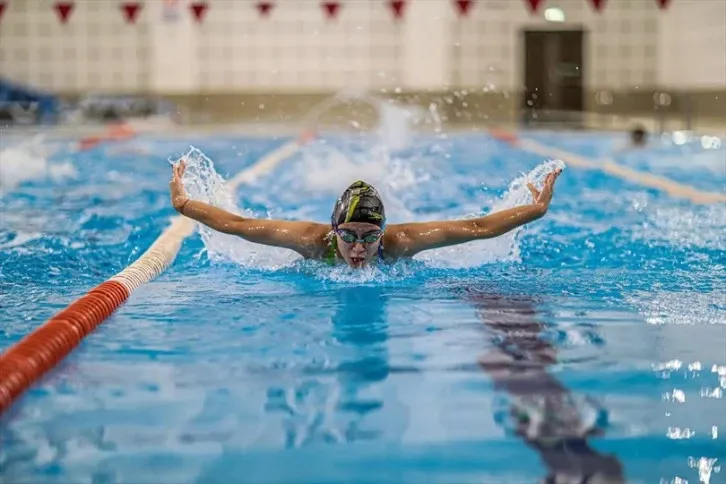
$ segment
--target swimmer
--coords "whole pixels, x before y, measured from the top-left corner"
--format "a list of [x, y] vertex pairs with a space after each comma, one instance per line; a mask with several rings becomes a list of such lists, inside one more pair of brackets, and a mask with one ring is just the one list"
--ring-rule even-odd
[[531, 184], [527, 184], [534, 201], [530, 204], [504, 210], [474, 219], [393, 224], [387, 225], [383, 201], [374, 187], [362, 181], [355, 181], [343, 193], [334, 206], [330, 224], [311, 222], [246, 218], [200, 201], [190, 199], [181, 183], [186, 164], [183, 160], [173, 165], [173, 175], [170, 182], [171, 202], [177, 212], [219, 232], [238, 236], [250, 242], [293, 250], [307, 259], [320, 260], [333, 264], [347, 264], [355, 269], [382, 262], [390, 262], [403, 258], [409, 258], [422, 251], [496, 237], [544, 216], [549, 208], [556, 180], [561, 172], [561, 168], [549, 173], [540, 191]]
[[630, 134], [631, 140], [631, 147], [636, 148], [643, 147], [647, 145], [647, 133], [642, 126], [638, 126], [632, 130]]

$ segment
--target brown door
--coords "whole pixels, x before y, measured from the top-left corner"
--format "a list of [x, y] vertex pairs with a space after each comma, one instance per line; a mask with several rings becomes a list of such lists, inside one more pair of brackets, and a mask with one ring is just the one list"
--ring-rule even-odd
[[522, 102], [523, 120], [528, 124], [553, 123], [563, 123], [577, 125], [581, 123], [584, 104], [583, 79], [583, 48], [584, 32], [580, 30], [554, 31], [529, 31], [524, 31], [524, 90]]

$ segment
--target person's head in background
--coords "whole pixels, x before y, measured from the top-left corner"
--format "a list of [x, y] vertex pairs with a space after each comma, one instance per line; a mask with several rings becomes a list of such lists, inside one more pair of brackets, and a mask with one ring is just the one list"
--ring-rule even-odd
[[647, 133], [645, 129], [641, 126], [637, 126], [631, 130], [630, 135], [631, 139], [631, 143], [633, 147], [644, 147], [647, 143]]

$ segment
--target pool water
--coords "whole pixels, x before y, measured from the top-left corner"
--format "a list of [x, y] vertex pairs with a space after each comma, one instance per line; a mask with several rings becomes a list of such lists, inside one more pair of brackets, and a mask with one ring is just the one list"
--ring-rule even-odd
[[[549, 213], [544, 218], [501, 238], [422, 253], [411, 261], [360, 271], [301, 261], [294, 254], [203, 230], [186, 240], [173, 266], [139, 290], [54, 371], [30, 389], [0, 421], [0, 481], [19, 483], [251, 483], [316, 482], [534, 483], [550, 477], [598, 475], [589, 482], [671, 483], [726, 482], [726, 404], [726, 206], [697, 205], [604, 173], [568, 167], [560, 177]], [[480, 133], [415, 137], [409, 146], [390, 151], [372, 135], [332, 134], [321, 137], [271, 172], [229, 195], [220, 182], [254, 163], [287, 139], [231, 136], [141, 136], [131, 141], [76, 153], [67, 142], [37, 139], [19, 148], [14, 138], [1, 139], [3, 174], [0, 214], [0, 349], [6, 349], [74, 299], [132, 263], [166, 227], [174, 213], [168, 200], [169, 159], [187, 153], [191, 160], [187, 182], [189, 193], [259, 217], [328, 220], [336, 196], [357, 177], [377, 185], [386, 201], [389, 223], [474, 216], [528, 201], [524, 180], [541, 180], [547, 170], [559, 165]], [[710, 191], [724, 191], [726, 147], [657, 142], [645, 151], [612, 154], [616, 162]], [[607, 133], [524, 132], [520, 136], [585, 156], [611, 155], [624, 138]]]

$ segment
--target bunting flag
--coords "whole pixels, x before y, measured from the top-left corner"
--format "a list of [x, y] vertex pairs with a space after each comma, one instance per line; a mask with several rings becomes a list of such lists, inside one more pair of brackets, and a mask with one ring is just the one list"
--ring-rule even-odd
[[0, 21], [2, 20], [3, 14], [6, 8], [6, 4], [4, 1], [0, 1]]
[[189, 6], [192, 12], [197, 23], [202, 23], [205, 14], [208, 8], [208, 4], [205, 2], [194, 2]]
[[597, 11], [601, 11], [603, 8], [605, 4], [606, 0], [590, 0], [594, 9]]
[[527, 2], [530, 8], [530, 10], [532, 14], [537, 13], [538, 10], [540, 6], [543, 2], [545, 0], [527, 0]]
[[669, 3], [670, 3], [670, 0], [656, 0], [657, 3], [661, 10], [662, 8], [663, 10], [667, 8]]
[[66, 24], [73, 10], [74, 6], [73, 2], [57, 2], [54, 4], [54, 8], [62, 24]]
[[326, 13], [327, 19], [332, 19], [336, 18], [339, 12], [341, 6], [339, 2], [335, 1], [327, 1], [320, 4]]
[[275, 5], [271, 2], [265, 1], [259, 1], [256, 5], [256, 9], [257, 9], [260, 15], [260, 16], [265, 17], [269, 16], [270, 13], [274, 6]]
[[406, 4], [406, 0], [389, 0], [388, 4], [392, 11], [395, 20], [401, 20], [403, 17]]
[[139, 13], [142, 7], [141, 3], [132, 2], [122, 3], [121, 8], [124, 14], [125, 19], [127, 23], [134, 24]]
[[463, 17], [467, 16], [475, 0], [454, 0], [455, 4], [460, 16]]

